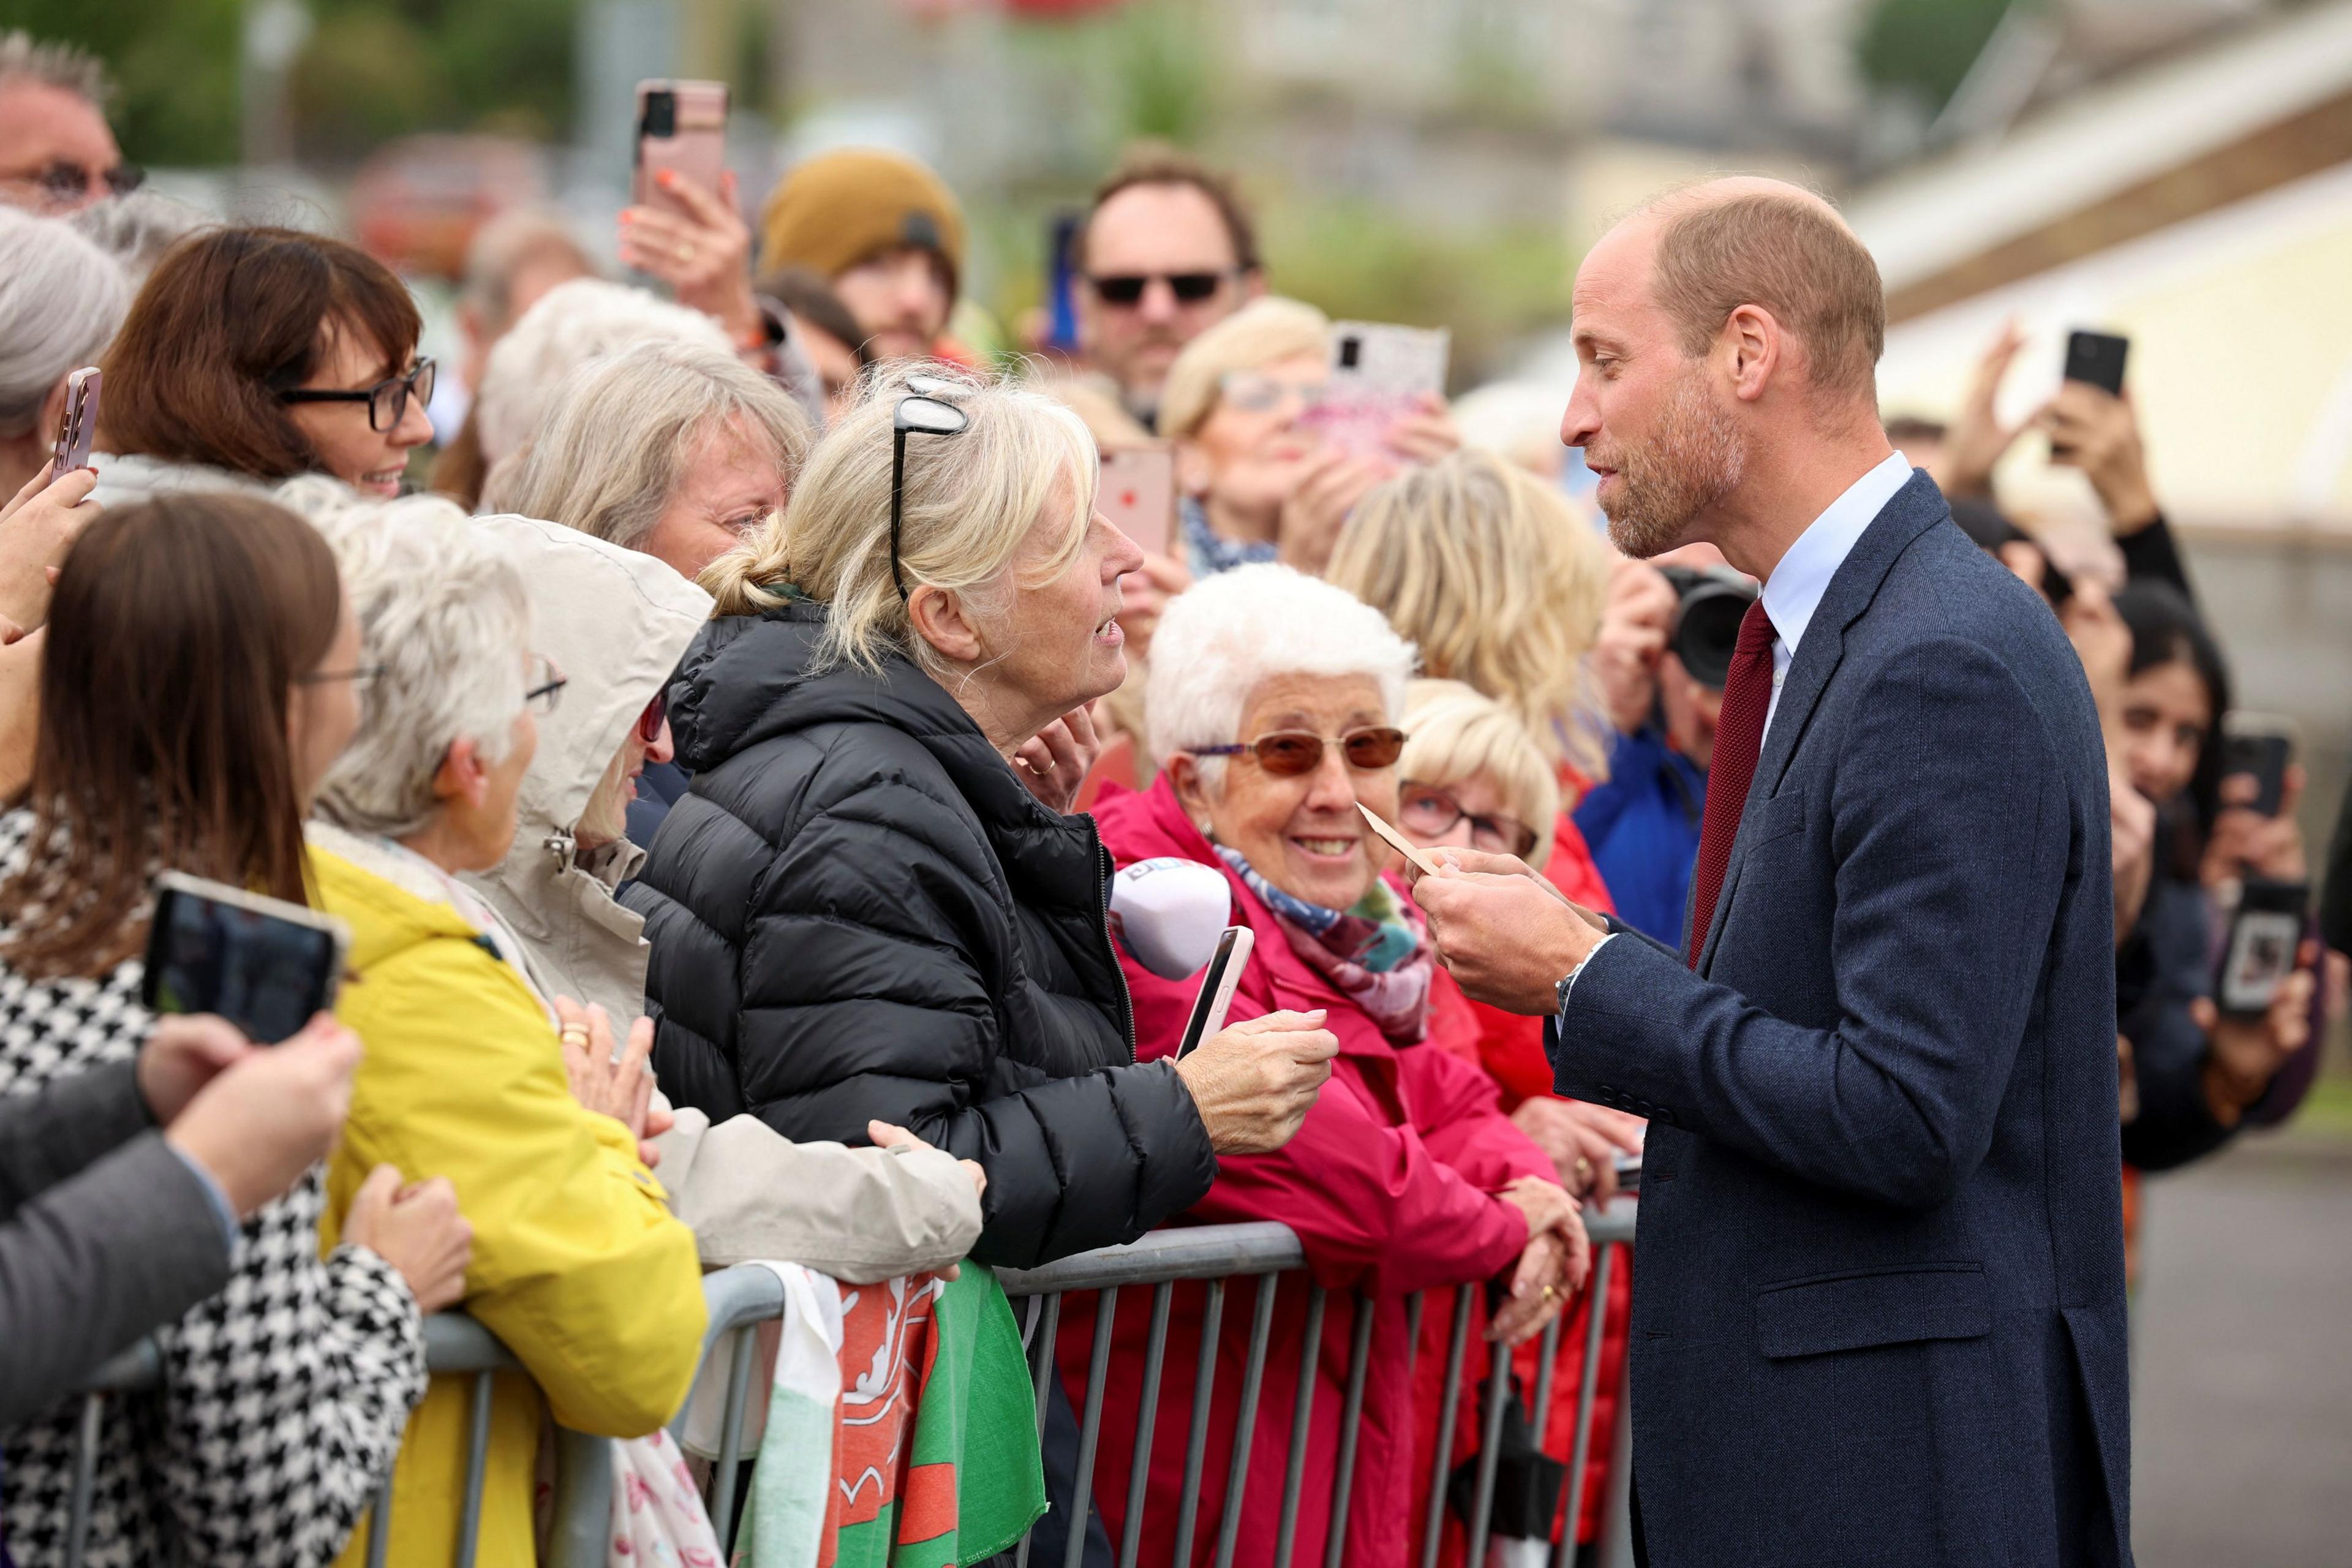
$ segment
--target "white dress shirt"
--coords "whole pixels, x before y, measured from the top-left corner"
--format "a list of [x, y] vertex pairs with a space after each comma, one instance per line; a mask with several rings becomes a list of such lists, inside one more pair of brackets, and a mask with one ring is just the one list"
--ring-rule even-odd
[[1912, 467], [1898, 450], [1860, 478], [1819, 515], [1787, 550], [1765, 584], [1761, 595], [1764, 610], [1774, 629], [1772, 690], [1764, 728], [1767, 735], [1797, 647], [1833, 575], [1871, 522], [1911, 478]]

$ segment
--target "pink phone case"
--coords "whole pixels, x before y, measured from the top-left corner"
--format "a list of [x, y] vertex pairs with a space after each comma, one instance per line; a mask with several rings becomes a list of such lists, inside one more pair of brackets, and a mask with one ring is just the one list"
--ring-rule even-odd
[[87, 367], [72, 372], [68, 380], [66, 405], [54, 448], [49, 478], [51, 483], [76, 468], [87, 467], [95, 432], [103, 373], [97, 367]]
[[[656, 177], [664, 171], [675, 171], [716, 195], [725, 169], [725, 142], [729, 88], [720, 81], [652, 79], [639, 82], [635, 96], [637, 137], [633, 199], [637, 205], [653, 205], [685, 214], [685, 204], [661, 188]], [[675, 96], [674, 125], [667, 135], [650, 133], [646, 128], [646, 105], [652, 93], [667, 90]]]
[[1141, 447], [1102, 453], [1097, 509], [1149, 554], [1170, 554], [1175, 508], [1172, 453], [1163, 447]]

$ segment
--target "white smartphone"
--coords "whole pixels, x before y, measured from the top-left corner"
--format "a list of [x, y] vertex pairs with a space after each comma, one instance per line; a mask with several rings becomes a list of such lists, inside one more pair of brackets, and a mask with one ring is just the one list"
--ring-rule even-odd
[[1180, 1059], [1198, 1047], [1202, 1042], [1223, 1028], [1240, 980], [1254, 948], [1255, 933], [1248, 926], [1228, 926], [1220, 936], [1216, 952], [1204, 972], [1196, 1000], [1176, 1055]]

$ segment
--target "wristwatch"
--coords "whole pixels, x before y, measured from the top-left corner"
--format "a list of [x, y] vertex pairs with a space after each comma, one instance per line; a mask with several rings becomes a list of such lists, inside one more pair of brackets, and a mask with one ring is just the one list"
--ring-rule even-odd
[[1570, 972], [1557, 982], [1555, 986], [1556, 1014], [1564, 1016], [1575, 981], [1595, 955], [1615, 933], [1612, 931], [1601, 936]]

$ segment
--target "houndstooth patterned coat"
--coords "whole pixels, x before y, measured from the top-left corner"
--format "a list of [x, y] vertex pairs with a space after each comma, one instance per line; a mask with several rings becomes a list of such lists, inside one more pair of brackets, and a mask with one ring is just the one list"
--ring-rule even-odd
[[[425, 1390], [421, 1320], [404, 1281], [375, 1254], [348, 1246], [319, 1258], [323, 1178], [316, 1169], [291, 1192], [247, 1220], [227, 1289], [158, 1334], [164, 1367], [164, 1391], [110, 1399], [104, 1415], [88, 1542], [89, 1568], [142, 1568], [175, 1561], [196, 1567], [307, 1568], [332, 1561], [394, 1461], [411, 1409]], [[134, 959], [97, 980], [28, 981], [0, 963], [0, 1094], [28, 1094], [49, 1079], [135, 1055], [152, 1023], [138, 997], [142, 965]], [[70, 1499], [72, 1439], [82, 1405], [79, 1397], [5, 1436], [5, 1539], [18, 1568], [63, 1563]], [[0, 868], [21, 864], [28, 812], [0, 816]]]

